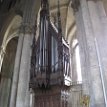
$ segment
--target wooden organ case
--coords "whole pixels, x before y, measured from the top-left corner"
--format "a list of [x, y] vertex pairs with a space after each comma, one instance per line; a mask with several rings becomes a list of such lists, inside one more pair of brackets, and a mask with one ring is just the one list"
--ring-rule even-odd
[[[69, 46], [62, 36], [60, 15], [59, 2], [58, 3], [58, 27], [55, 27], [50, 20], [49, 13], [49, 7], [48, 0], [42, 0], [41, 3], [40, 19], [38, 31], [39, 31], [37, 35], [37, 32], [34, 36], [32, 48], [31, 66], [30, 77], [30, 89], [31, 87], [35, 94], [35, 102], [34, 107], [67, 107], [68, 99], [69, 95], [69, 91], [71, 84], [71, 71], [70, 66], [71, 68], [70, 57]], [[37, 36], [38, 34], [38, 36], [37, 40], [34, 38]]]

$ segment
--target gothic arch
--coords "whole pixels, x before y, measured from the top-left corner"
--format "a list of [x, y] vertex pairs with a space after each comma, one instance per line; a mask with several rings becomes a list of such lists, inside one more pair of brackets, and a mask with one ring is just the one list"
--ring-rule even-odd
[[[8, 104], [9, 100], [11, 87], [13, 75], [13, 71], [15, 58], [17, 47], [18, 41], [18, 37], [20, 36], [19, 32], [22, 21], [22, 17], [20, 15], [13, 13], [12, 13], [8, 19], [6, 21], [1, 32], [2, 40], [1, 38], [2, 43], [1, 41], [0, 57], [0, 80], [1, 78], [0, 87], [0, 93], [2, 93], [1, 95], [0, 102], [3, 102], [2, 100], [6, 100], [5, 101], [4, 103], [1, 103], [0, 107], [1, 106], [8, 106], [4, 104]], [[9, 90], [6, 90], [7, 89]]]
[[9, 99], [11, 91], [11, 88], [13, 76], [14, 65], [16, 52], [17, 49], [18, 37], [15, 37], [9, 41], [6, 47], [6, 54], [4, 55], [1, 71], [1, 75], [0, 90], [0, 96], [1, 94], [0, 99], [0, 106], [4, 107], [8, 107], [7, 106], [9, 103]]
[[18, 15], [13, 15], [15, 16], [12, 16], [11, 22], [9, 18], [6, 23], [7, 24], [5, 24], [1, 33], [1, 35], [3, 38], [1, 44], [2, 42], [1, 46], [0, 53], [0, 70], [2, 65], [4, 54], [7, 52], [5, 52], [7, 45], [12, 38], [19, 36], [19, 30], [21, 25], [22, 19], [22, 17]]

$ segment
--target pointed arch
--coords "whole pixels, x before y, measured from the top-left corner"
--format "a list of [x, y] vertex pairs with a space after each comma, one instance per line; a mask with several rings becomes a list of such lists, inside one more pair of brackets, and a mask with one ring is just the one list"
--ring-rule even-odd
[[7, 52], [5, 52], [8, 42], [13, 38], [17, 36], [19, 36], [19, 34], [18, 34], [20, 26], [21, 26], [22, 18], [20, 15], [15, 15], [13, 16], [12, 14], [11, 19], [10, 18], [8, 19], [7, 20], [0, 34], [1, 34], [2, 38], [2, 40], [0, 37], [1, 42], [0, 57], [0, 70], [1, 72], [2, 61], [3, 63], [4, 54]]

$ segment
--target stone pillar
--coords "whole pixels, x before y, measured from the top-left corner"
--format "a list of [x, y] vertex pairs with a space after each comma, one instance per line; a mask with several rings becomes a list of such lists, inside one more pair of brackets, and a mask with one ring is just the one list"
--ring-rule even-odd
[[34, 11], [36, 10], [33, 10], [35, 5], [35, 1], [33, 0], [26, 0], [25, 5], [23, 17], [23, 20], [22, 25], [23, 23], [23, 27], [24, 31], [23, 29], [24, 37], [23, 46], [21, 59], [20, 68], [19, 78], [18, 87], [17, 94], [16, 103], [16, 107], [24, 107], [28, 106], [27, 103], [30, 103], [28, 99], [29, 99], [29, 95], [27, 95], [27, 94], [29, 90], [29, 82], [30, 70], [31, 54], [32, 48], [31, 48], [33, 36], [33, 27], [35, 23], [34, 23], [36, 19], [35, 18], [36, 15], [34, 15]]
[[[83, 18], [84, 26], [85, 28], [86, 38], [89, 50], [88, 52], [89, 52], [90, 69], [89, 73], [90, 72], [90, 98], [91, 96], [90, 102], [90, 106], [93, 107], [105, 107], [104, 100], [102, 85], [101, 81], [100, 72], [98, 59], [97, 54], [98, 54], [96, 48], [95, 37], [96, 39], [96, 34], [100, 35], [101, 34], [100, 25], [98, 25], [99, 21], [98, 23], [98, 18], [96, 10], [95, 2], [91, 1], [87, 1], [87, 3], [85, 0], [81, 0], [81, 7], [83, 15], [82, 14]], [[86, 11], [87, 8], [87, 13], [85, 13]]]
[[79, 41], [81, 57], [82, 64], [82, 68], [83, 84], [83, 94], [87, 94], [90, 95], [90, 107], [105, 107], [104, 100], [103, 91], [102, 86], [100, 73], [99, 62], [98, 60], [96, 47], [95, 40], [95, 35], [101, 35], [100, 25], [99, 22], [101, 21], [100, 19], [98, 23], [98, 18], [96, 10], [96, 6], [95, 2], [91, 1], [84, 0], [80, 0], [80, 6], [75, 10], [78, 12], [75, 12], [76, 16], [77, 30], [77, 36]]
[[9, 107], [15, 107], [16, 102], [17, 90], [18, 85], [19, 73], [20, 66], [21, 58], [22, 51], [23, 43], [23, 37], [24, 39], [23, 34], [20, 34], [19, 37], [17, 49], [15, 61], [14, 69], [13, 74], [13, 78], [11, 90], [10, 100]]
[[[101, 78], [101, 84], [100, 81], [97, 81], [97, 85], [99, 86], [100, 84], [101, 88], [99, 88], [99, 92], [98, 94], [98, 90], [95, 97], [96, 101], [97, 102], [98, 102], [99, 107], [103, 105], [102, 104], [103, 100], [102, 102], [103, 96], [105, 101], [105, 106], [107, 107], [107, 100], [106, 96], [107, 98], [106, 94], [107, 84], [106, 85], [107, 80], [106, 82], [107, 78], [106, 80], [107, 76], [106, 78], [107, 75], [105, 76], [107, 69], [106, 71], [107, 66], [107, 62], [106, 58], [107, 54], [107, 47], [106, 49], [107, 43], [107, 21], [106, 23], [107, 19], [107, 16], [105, 14], [104, 8], [101, 0], [96, 1], [92, 0], [93, 1], [88, 1], [88, 5], [90, 14], [91, 21], [93, 29], [93, 32], [95, 37], [95, 41], [97, 52], [97, 54], [99, 66], [100, 71], [99, 74]], [[101, 92], [102, 89], [102, 94]], [[98, 96], [99, 94], [99, 98]], [[96, 90], [95, 91], [96, 93]]]
[[85, 35], [84, 31], [84, 27], [82, 23], [82, 19], [80, 7], [79, 7], [78, 11], [75, 12], [76, 24], [77, 28], [76, 37], [79, 43], [79, 47], [80, 59], [81, 64], [82, 78], [82, 88], [83, 94], [89, 95], [89, 76], [88, 78], [89, 75], [87, 71], [88, 70], [89, 72], [89, 66], [88, 68], [89, 60], [88, 53], [86, 48], [87, 48], [86, 38], [84, 37]]
[[31, 91], [27, 90], [26, 95], [25, 103], [25, 107], [30, 107], [30, 92]]
[[[77, 2], [73, 2], [74, 15], [76, 20], [76, 28], [77, 26], [76, 37], [74, 37], [78, 40], [79, 46], [80, 60], [81, 64], [82, 78], [82, 93], [86, 95], [89, 95], [89, 76], [88, 78], [89, 74], [89, 70], [90, 72], [89, 66], [89, 62], [90, 64], [89, 59], [89, 53], [87, 48], [88, 46], [87, 47], [87, 42], [86, 38], [84, 25], [83, 22], [82, 10], [80, 6], [80, 2], [77, 0]], [[84, 9], [85, 13], [87, 12], [87, 8], [85, 11], [85, 7]], [[88, 19], [87, 19], [87, 21], [90, 21]], [[90, 22], [88, 22], [86, 22], [88, 23]]]
[[31, 28], [26, 28], [28, 29], [25, 29], [25, 33], [24, 38], [23, 47], [21, 60], [20, 67], [19, 81], [18, 86], [17, 96], [16, 103], [16, 107], [25, 107], [26, 92], [28, 91], [29, 81], [28, 76], [29, 78], [30, 72], [30, 68], [31, 54], [31, 49], [32, 37], [32, 33], [30, 33], [27, 31], [26, 30], [28, 30]]
[[[102, 28], [102, 34], [99, 36], [101, 37], [96, 40], [100, 39], [98, 40], [102, 41], [101, 40], [103, 41], [98, 44], [100, 49], [99, 48], [101, 59], [102, 64], [100, 65], [102, 65], [103, 73], [104, 80], [105, 90], [107, 90], [107, 83], [106, 85], [107, 81], [107, 68], [106, 70], [107, 66], [107, 58], [106, 60], [107, 52], [107, 47], [106, 49], [107, 43], [107, 15], [106, 15], [102, 1], [103, 0], [100, 0], [96, 2], [97, 10], [98, 15], [100, 20], [100, 25]], [[106, 93], [107, 95], [107, 92]]]

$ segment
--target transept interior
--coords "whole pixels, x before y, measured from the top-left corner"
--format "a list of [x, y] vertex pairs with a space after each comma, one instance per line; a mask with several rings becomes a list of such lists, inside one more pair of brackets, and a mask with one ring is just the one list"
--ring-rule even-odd
[[[90, 107], [103, 107], [107, 106], [106, 95], [107, 84], [106, 83], [107, 79], [106, 66], [107, 62], [105, 57], [107, 53], [105, 45], [107, 45], [106, 40], [107, 31], [106, 33], [107, 23], [107, 0], [80, 0], [81, 4], [77, 10], [75, 9], [77, 5], [74, 7], [72, 5], [76, 0], [60, 0], [60, 9], [61, 19], [62, 35], [65, 41], [69, 44], [70, 48], [71, 62], [72, 68], [71, 72], [72, 82], [69, 99], [68, 98], [69, 103], [69, 107], [77, 107], [86, 106], [88, 107], [89, 101], [91, 102]], [[0, 21], [0, 79], [0, 107], [23, 107], [24, 104], [27, 107], [35, 107], [34, 105], [35, 99], [38, 100], [40, 105], [37, 105], [37, 107], [42, 107], [40, 100], [37, 98], [34, 99], [34, 93], [29, 87], [29, 75], [30, 75], [29, 71], [30, 59], [32, 51], [32, 39], [34, 34], [36, 30], [36, 25], [39, 27], [38, 24], [40, 20], [39, 14], [41, 9], [40, 4], [41, 6], [40, 0], [35, 1], [35, 2], [31, 0], [30, 3], [26, 0], [15, 0], [14, 2], [10, 1], [5, 3], [5, 0], [0, 0], [0, 7], [1, 11], [0, 12], [2, 21]], [[58, 19], [57, 15], [58, 9], [58, 0], [49, 0], [49, 5], [50, 19], [53, 24], [57, 29], [58, 23]], [[14, 73], [14, 71], [18, 71], [18, 78], [13, 83], [16, 82], [15, 86], [15, 90], [18, 96], [17, 99], [13, 93], [12, 99], [10, 97], [12, 89], [12, 84]], [[47, 107], [49, 107], [49, 102], [52, 97], [47, 100]], [[15, 58], [17, 63], [16, 68], [15, 67]], [[17, 53], [21, 54], [17, 57]], [[99, 13], [97, 9], [101, 10]], [[12, 102], [14, 99], [15, 98], [15, 102]], [[31, 96], [29, 98], [25, 96]], [[62, 99], [66, 99], [64, 96]], [[35, 37], [37, 40], [37, 35]], [[21, 50], [20, 52], [17, 50]], [[14, 90], [14, 83], [13, 88]], [[6, 6], [1, 6], [4, 5]]]

